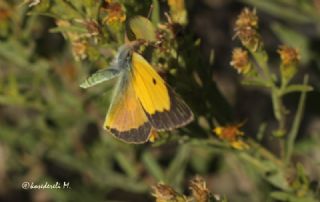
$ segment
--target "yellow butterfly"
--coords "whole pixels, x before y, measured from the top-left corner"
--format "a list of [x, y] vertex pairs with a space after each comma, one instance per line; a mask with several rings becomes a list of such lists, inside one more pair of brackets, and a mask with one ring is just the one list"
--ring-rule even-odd
[[117, 76], [119, 77], [114, 92], [113, 98], [104, 123], [104, 128], [112, 133], [116, 137], [123, 141], [130, 143], [143, 143], [149, 140], [152, 130], [160, 131], [165, 130], [169, 130], [180, 127], [187, 124], [193, 120], [193, 113], [187, 105], [165, 82], [153, 68], [141, 55], [134, 51], [134, 45], [127, 44], [120, 47], [118, 53], [111, 63], [110, 67], [99, 71], [88, 78], [85, 82], [80, 85], [83, 88], [87, 88], [107, 80], [109, 80]]

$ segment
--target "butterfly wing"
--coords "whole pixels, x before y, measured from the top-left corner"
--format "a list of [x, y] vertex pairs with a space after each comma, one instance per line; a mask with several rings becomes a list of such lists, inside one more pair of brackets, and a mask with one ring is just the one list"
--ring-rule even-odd
[[119, 75], [120, 74], [120, 70], [110, 67], [112, 68], [105, 68], [98, 71], [92, 75], [88, 78], [82, 83], [80, 85], [81, 88], [88, 88], [92, 86], [96, 85], [104, 81], [110, 80], [111, 79]]
[[105, 118], [104, 128], [108, 130], [116, 137], [123, 141], [131, 143], [142, 143], [147, 141], [149, 137], [151, 129], [151, 126], [145, 113], [135, 92], [130, 80], [131, 78], [128, 71], [124, 71], [120, 77], [115, 90], [113, 99], [108, 111], [106, 119]]
[[179, 127], [185, 125], [193, 120], [193, 113], [187, 105], [165, 82], [160, 76], [144, 58], [140, 55], [134, 52], [132, 55], [132, 68], [133, 86], [137, 96], [140, 101], [143, 108], [153, 128], [160, 130], [168, 130]]
[[81, 88], [88, 88], [98, 84], [105, 81], [112, 79], [117, 76], [121, 73], [123, 69], [127, 69], [130, 65], [129, 63], [130, 59], [131, 47], [127, 45], [124, 45], [120, 47], [116, 56], [113, 60], [108, 68], [106, 68], [99, 70], [93, 74], [82, 83], [80, 85]]

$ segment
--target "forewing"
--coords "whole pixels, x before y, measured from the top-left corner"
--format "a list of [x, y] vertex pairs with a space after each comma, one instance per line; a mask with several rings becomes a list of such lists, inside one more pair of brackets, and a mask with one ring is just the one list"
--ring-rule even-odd
[[145, 113], [140, 103], [132, 85], [131, 81], [132, 77], [126, 72], [121, 77], [116, 87], [114, 97], [112, 102], [109, 108], [106, 119], [105, 118], [104, 128], [108, 130], [116, 137], [126, 142], [133, 143], [142, 143], [147, 141], [150, 134], [151, 126]]
[[149, 120], [152, 126], [153, 127], [158, 130], [168, 130], [179, 127], [185, 125], [193, 120], [193, 113], [187, 105], [165, 82], [146, 60], [140, 55], [136, 53], [133, 53], [132, 58], [132, 71], [133, 83], [134, 89]]

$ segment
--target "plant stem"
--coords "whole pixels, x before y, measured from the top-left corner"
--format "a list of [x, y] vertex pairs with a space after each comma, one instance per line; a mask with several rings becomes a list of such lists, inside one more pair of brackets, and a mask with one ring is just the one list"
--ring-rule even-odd
[[278, 87], [276, 85], [269, 69], [268, 63], [268, 57], [267, 53], [263, 50], [260, 50], [256, 51], [251, 51], [251, 53], [258, 65], [261, 69], [263, 72], [263, 74], [265, 81], [270, 88], [272, 100], [274, 114], [276, 119], [277, 119], [279, 126], [278, 131], [278, 135], [282, 137], [285, 133], [286, 129], [285, 130], [286, 124], [286, 119], [285, 115], [286, 111], [283, 105], [282, 97], [282, 93], [281, 93], [284, 86]]
[[[289, 164], [290, 160], [293, 150], [296, 137], [297, 137], [298, 131], [300, 127], [304, 111], [306, 98], [306, 95], [308, 91], [307, 90], [302, 92], [300, 97], [298, 107], [294, 120], [293, 124], [288, 136], [286, 147], [286, 151], [285, 160], [286, 164]], [[304, 85], [307, 86], [309, 78], [307, 75], [305, 75], [304, 80]]]

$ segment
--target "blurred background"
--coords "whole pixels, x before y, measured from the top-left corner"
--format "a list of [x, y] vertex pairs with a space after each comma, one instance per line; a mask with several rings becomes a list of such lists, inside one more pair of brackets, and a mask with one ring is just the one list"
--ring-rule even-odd
[[[239, 123], [245, 121], [243, 128], [245, 135], [256, 140], [275, 155], [279, 155], [279, 146], [275, 137], [270, 134], [277, 124], [272, 113], [272, 102], [268, 92], [260, 88], [241, 85], [241, 77], [230, 65], [232, 49], [241, 45], [238, 40], [234, 40], [234, 22], [244, 7], [256, 8], [259, 19], [259, 30], [268, 53], [271, 70], [276, 72], [279, 65], [278, 46], [284, 43], [300, 49], [301, 59], [300, 69], [293, 82], [301, 83], [304, 75], [308, 73], [314, 90], [307, 95], [305, 112], [298, 135], [292, 161], [301, 163], [308, 178], [311, 190], [319, 190], [320, 166], [320, 0], [271, 0], [267, 1], [251, 0], [185, 0], [187, 19], [174, 47], [181, 51], [182, 62], [169, 59], [163, 62], [176, 69], [164, 69], [163, 75], [171, 86], [183, 97], [193, 110], [196, 118], [193, 123], [182, 129], [165, 133], [159, 141], [142, 145], [131, 145], [120, 142], [107, 133], [102, 128], [114, 81], [106, 82], [85, 91], [78, 86], [89, 74], [107, 65], [123, 41], [124, 28], [118, 25], [111, 25], [95, 32], [96, 26], [90, 19], [95, 19], [96, 13], [108, 1], [88, 0], [82, 2], [61, 0], [47, 1], [30, 1], [0, 0], [0, 200], [5, 202], [32, 201], [39, 202], [58, 201], [154, 201], [151, 186], [163, 181], [182, 193], [188, 193], [188, 181], [196, 175], [203, 176], [211, 192], [226, 197], [230, 201], [278, 201], [270, 196], [270, 192], [280, 189], [267, 181], [231, 149], [221, 146], [212, 131], [217, 122], [222, 125]], [[127, 19], [136, 15], [148, 16], [151, 4], [156, 5], [161, 21], [167, 21], [163, 12], [169, 12], [170, 7], [165, 0], [127, 1], [114, 1], [119, 3], [124, 11]], [[21, 189], [22, 182], [41, 184], [69, 183], [70, 189]], [[287, 121], [292, 123], [300, 94], [292, 93], [285, 97], [285, 105], [291, 113]], [[89, 35], [90, 40], [78, 42], [70, 31]], [[257, 135], [262, 124], [266, 124], [266, 135], [259, 139]], [[69, 28], [62, 26], [72, 19], [76, 26]], [[207, 145], [208, 138], [218, 142], [217, 146]]]

